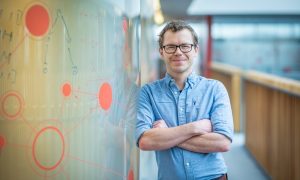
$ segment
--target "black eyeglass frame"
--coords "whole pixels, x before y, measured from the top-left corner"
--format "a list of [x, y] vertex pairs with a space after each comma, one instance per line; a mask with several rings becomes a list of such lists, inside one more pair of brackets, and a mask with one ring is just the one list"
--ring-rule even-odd
[[[172, 54], [176, 52], [178, 47], [181, 51], [181, 52], [186, 53], [190, 52], [193, 48], [193, 46], [197, 46], [194, 44], [181, 44], [179, 45], [166, 45], [162, 46], [162, 50], [163, 48], [164, 50], [167, 54]], [[171, 47], [175, 47], [175, 50], [171, 52], [166, 51], [166, 49], [164, 49], [168, 46]], [[183, 46], [190, 46], [190, 49], [187, 51], [182, 49]]]

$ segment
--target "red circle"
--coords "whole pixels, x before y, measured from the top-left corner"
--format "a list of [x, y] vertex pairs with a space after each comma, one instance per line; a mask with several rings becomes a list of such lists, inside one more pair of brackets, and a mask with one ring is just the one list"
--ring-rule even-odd
[[63, 95], [66, 97], [70, 96], [72, 91], [72, 87], [70, 83], [65, 83], [62, 88]]
[[25, 19], [25, 23], [27, 28], [32, 35], [37, 36], [41, 36], [45, 34], [48, 30], [50, 22], [50, 19], [49, 14], [46, 8], [39, 4], [34, 4], [36, 5], [31, 6], [26, 13]]
[[99, 91], [99, 104], [104, 110], [108, 110], [110, 108], [112, 101], [112, 90], [111, 86], [107, 83], [104, 83], [101, 87]]
[[[21, 113], [22, 107], [22, 102], [23, 102], [21, 98], [18, 94], [14, 92], [9, 92], [11, 93], [7, 93], [3, 98], [1, 104], [1, 109], [5, 116], [10, 119], [16, 119], [17, 116]], [[5, 107], [6, 99], [7, 101], [8, 97], [12, 97], [11, 96], [16, 98], [19, 103], [19, 108], [16, 113], [12, 114], [10, 114], [6, 111], [4, 107]]]
[[[38, 167], [42, 169], [47, 171], [52, 170], [53, 170], [59, 166], [59, 165], [62, 161], [64, 157], [65, 148], [65, 144], [63, 135], [59, 129], [55, 127], [51, 126], [47, 127], [46, 127], [40, 130], [35, 137], [33, 142], [32, 155], [34, 159], [34, 160]], [[47, 131], [48, 130], [52, 130], [56, 132], [57, 132], [60, 137], [62, 141], [63, 148], [62, 149], [62, 153], [60, 159], [53, 166], [47, 167], [41, 164], [37, 159], [35, 149], [36, 142], [38, 138], [43, 132]]]
[[0, 149], [2, 149], [5, 145], [5, 138], [2, 136], [0, 136]]
[[128, 175], [127, 179], [130, 180], [134, 180], [134, 174], [133, 169], [130, 169]]

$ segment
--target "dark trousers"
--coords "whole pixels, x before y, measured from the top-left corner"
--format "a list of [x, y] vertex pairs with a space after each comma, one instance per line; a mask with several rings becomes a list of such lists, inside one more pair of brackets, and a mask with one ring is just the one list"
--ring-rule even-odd
[[228, 178], [227, 174], [226, 174], [222, 175], [222, 176], [215, 179], [213, 180], [228, 180]]

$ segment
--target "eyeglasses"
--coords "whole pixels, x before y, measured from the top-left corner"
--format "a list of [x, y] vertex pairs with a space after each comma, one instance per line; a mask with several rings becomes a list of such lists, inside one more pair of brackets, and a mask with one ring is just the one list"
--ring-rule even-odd
[[180, 47], [178, 48], [182, 51], [180, 52], [187, 53], [191, 51], [193, 46], [195, 45], [193, 44], [182, 44], [180, 45], [166, 45], [162, 47], [165, 51], [166, 53], [171, 54], [175, 53], [178, 47]]

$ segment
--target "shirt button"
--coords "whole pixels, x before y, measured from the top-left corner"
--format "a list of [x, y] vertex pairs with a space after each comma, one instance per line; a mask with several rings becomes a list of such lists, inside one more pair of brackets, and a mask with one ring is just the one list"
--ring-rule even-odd
[[189, 166], [189, 163], [186, 163], [186, 166]]
[[178, 92], [174, 92], [175, 96], [177, 93]]
[[183, 108], [180, 108], [180, 111], [183, 111]]

